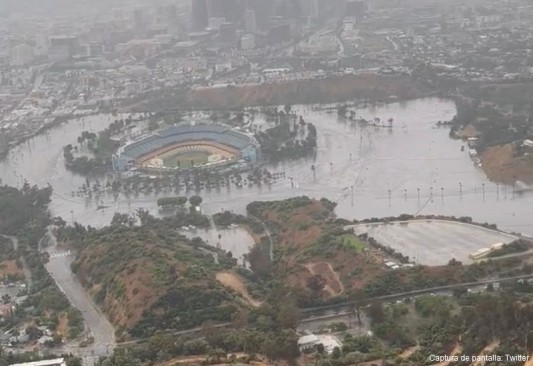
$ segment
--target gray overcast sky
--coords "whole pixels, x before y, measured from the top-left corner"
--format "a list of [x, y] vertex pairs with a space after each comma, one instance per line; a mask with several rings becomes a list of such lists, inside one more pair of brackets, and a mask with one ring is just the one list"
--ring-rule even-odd
[[109, 7], [118, 6], [125, 4], [140, 4], [144, 3], [148, 5], [164, 1], [144, 0], [0, 0], [0, 15], [9, 15], [15, 13], [43, 14], [54, 14], [61, 15], [65, 13], [70, 13], [78, 11], [97, 10], [95, 11], [109, 9]]

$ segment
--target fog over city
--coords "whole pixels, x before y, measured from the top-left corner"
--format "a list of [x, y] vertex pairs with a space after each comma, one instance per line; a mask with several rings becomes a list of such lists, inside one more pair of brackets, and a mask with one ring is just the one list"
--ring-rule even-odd
[[533, 3], [525, 0], [0, 0], [0, 366], [125, 366], [220, 365], [476, 365], [532, 366], [533, 278]]

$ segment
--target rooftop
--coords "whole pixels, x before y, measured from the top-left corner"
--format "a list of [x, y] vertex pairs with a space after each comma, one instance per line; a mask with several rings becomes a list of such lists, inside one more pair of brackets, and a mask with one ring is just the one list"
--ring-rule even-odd
[[59, 359], [53, 359], [49, 360], [37, 361], [24, 363], [20, 363], [9, 365], [12, 366], [66, 366], [66, 364], [63, 358], [57, 358]]

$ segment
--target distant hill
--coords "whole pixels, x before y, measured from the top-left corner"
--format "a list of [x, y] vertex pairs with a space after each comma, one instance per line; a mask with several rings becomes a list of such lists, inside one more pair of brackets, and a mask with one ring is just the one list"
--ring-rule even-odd
[[155, 91], [141, 97], [124, 109], [135, 111], [173, 110], [178, 106], [194, 108], [217, 109], [227, 109], [271, 105], [323, 103], [332, 103], [343, 102], [355, 99], [382, 100], [389, 100], [392, 96], [401, 99], [411, 99], [426, 95], [432, 91], [426, 86], [407, 76], [397, 75], [391, 76], [390, 75], [351, 75], [333, 76], [323, 79], [284, 81], [274, 84], [248, 85], [240, 85], [215, 88], [180, 90]]

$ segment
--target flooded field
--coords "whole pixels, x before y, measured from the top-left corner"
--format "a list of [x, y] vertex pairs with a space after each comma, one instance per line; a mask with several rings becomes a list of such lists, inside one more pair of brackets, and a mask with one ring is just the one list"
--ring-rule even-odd
[[[214, 213], [226, 209], [243, 212], [248, 203], [255, 200], [277, 200], [300, 195], [306, 195], [316, 198], [326, 197], [338, 203], [337, 215], [348, 219], [393, 216], [403, 213], [438, 214], [473, 217], [474, 221], [496, 223], [501, 229], [533, 235], [533, 196], [529, 194], [520, 195], [512, 192], [512, 188], [489, 182], [482, 171], [474, 166], [466, 151], [461, 151], [462, 142], [450, 139], [447, 127], [436, 128], [436, 122], [452, 120], [457, 111], [452, 101], [433, 98], [423, 99], [357, 110], [357, 116], [372, 121], [376, 116], [382, 120], [395, 119], [392, 128], [382, 128], [362, 125], [337, 116], [335, 111], [313, 110], [311, 106], [293, 106], [294, 111], [316, 126], [318, 134], [318, 150], [315, 158], [295, 160], [268, 167], [271, 172], [286, 172], [286, 178], [270, 185], [237, 188], [232, 187], [200, 193], [204, 200], [203, 208], [206, 213]], [[82, 130], [100, 131], [115, 119], [107, 114], [71, 121], [34, 138], [12, 150], [8, 157], [0, 164], [0, 177], [4, 183], [20, 186], [24, 177], [31, 183], [42, 185], [51, 184], [54, 188], [51, 211], [69, 221], [74, 220], [95, 226], [108, 224], [116, 211], [130, 213], [143, 206], [157, 216], [156, 194], [141, 195], [133, 197], [107, 195], [98, 199], [71, 196], [84, 183], [86, 179], [65, 170], [61, 147], [69, 143], [74, 143]], [[313, 164], [317, 168], [314, 175], [311, 169]], [[257, 124], [262, 124], [261, 118], [257, 118]], [[97, 210], [98, 205], [106, 209]]]

